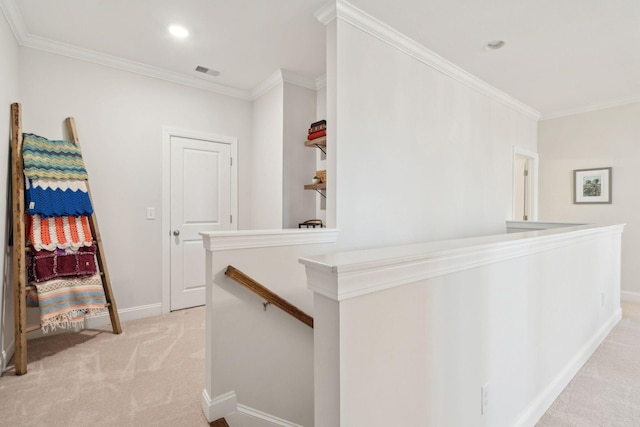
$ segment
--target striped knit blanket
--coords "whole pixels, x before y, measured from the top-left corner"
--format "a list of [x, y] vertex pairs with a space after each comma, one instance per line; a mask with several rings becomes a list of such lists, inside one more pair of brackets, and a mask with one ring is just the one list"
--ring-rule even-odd
[[44, 333], [60, 328], [64, 329], [77, 326], [83, 326], [85, 314], [92, 314], [100, 312], [105, 309], [106, 300], [100, 275], [96, 275], [85, 278], [52, 280], [35, 284], [37, 291], [28, 295], [28, 300], [35, 301], [40, 308], [41, 325]]
[[25, 176], [32, 179], [41, 178], [68, 179], [87, 180], [88, 178], [79, 146], [71, 142], [62, 140], [58, 141], [50, 140], [33, 134], [23, 133], [23, 150], [24, 172]]
[[31, 245], [37, 250], [47, 250], [52, 251], [57, 248], [62, 249], [77, 249], [84, 246], [91, 246], [93, 239], [88, 218], [85, 216], [71, 216], [43, 218], [37, 215], [27, 215], [26, 226]]

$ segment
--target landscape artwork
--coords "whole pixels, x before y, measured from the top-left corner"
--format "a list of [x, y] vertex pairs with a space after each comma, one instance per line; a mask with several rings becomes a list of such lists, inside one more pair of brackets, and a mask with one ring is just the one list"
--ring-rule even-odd
[[612, 182], [611, 178], [612, 174], [612, 167], [605, 167], [607, 168], [587, 169], [574, 170], [574, 204], [589, 203], [611, 203], [611, 198]]

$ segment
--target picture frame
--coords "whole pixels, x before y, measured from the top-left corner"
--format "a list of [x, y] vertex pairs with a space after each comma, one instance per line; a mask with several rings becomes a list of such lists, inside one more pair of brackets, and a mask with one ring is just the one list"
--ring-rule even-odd
[[573, 186], [574, 204], [612, 204], [612, 167], [604, 167], [602, 168], [582, 169], [574, 170], [574, 184]]

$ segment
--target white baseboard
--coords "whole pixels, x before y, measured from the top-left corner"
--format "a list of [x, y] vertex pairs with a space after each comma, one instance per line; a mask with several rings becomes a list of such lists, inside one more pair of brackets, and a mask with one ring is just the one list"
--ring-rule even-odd
[[534, 426], [541, 418], [551, 405], [582, 367], [615, 326], [622, 319], [622, 312], [619, 308], [577, 353], [565, 367], [545, 389], [533, 399], [530, 405], [524, 410], [513, 424], [515, 426]]
[[640, 303], [640, 293], [636, 292], [628, 291], [621, 291], [621, 300], [627, 302], [636, 303]]
[[[118, 309], [118, 313], [121, 323], [146, 318], [160, 316], [162, 315], [162, 303], [152, 304], [122, 309]], [[80, 327], [73, 329], [58, 329], [48, 332], [46, 336], [73, 331], [79, 331], [83, 329], [92, 329], [102, 327], [106, 325], [110, 325], [110, 319], [108, 311], [106, 310], [103, 312], [85, 317], [84, 328]], [[41, 329], [27, 333], [27, 340], [35, 339], [45, 336]], [[8, 353], [12, 355], [14, 353]]]
[[287, 421], [283, 419], [249, 407], [245, 405], [239, 404], [237, 406], [237, 412], [246, 415], [250, 416], [255, 418], [272, 424], [276, 426], [285, 427], [303, 427], [303, 426]]
[[236, 413], [255, 418], [271, 425], [283, 427], [304, 427], [297, 424], [293, 423], [272, 415], [241, 404], [237, 404], [237, 397], [234, 390], [211, 399], [206, 388], [205, 388], [202, 393], [202, 397], [201, 402], [203, 411], [209, 423], [224, 417], [228, 417]]
[[[161, 316], [162, 314], [162, 304], [160, 303], [146, 305], [128, 308], [118, 310], [119, 318], [121, 322], [125, 322], [135, 320], [152, 317]], [[85, 328], [92, 328], [99, 327], [110, 324], [110, 319], [108, 311], [105, 310], [104, 312], [90, 316], [85, 317]]]
[[235, 392], [231, 391], [211, 399], [205, 387], [202, 393], [201, 403], [204, 414], [208, 421], [211, 422], [229, 415], [237, 411], [237, 398]]

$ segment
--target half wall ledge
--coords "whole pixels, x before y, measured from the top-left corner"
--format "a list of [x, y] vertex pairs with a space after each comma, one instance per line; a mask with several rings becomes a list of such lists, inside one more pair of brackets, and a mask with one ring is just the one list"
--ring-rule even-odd
[[366, 425], [475, 426], [534, 426], [621, 318], [620, 293], [621, 234], [625, 225], [566, 225], [505, 234], [298, 258], [306, 270], [308, 288], [314, 291], [314, 398], [315, 427], [362, 426]]
[[[620, 236], [626, 224], [601, 225], [556, 223], [540, 223], [536, 226], [531, 222], [527, 222], [527, 231], [451, 240], [435, 241], [399, 246], [335, 253], [311, 257], [300, 258], [299, 262], [306, 266], [309, 289], [333, 300], [340, 301], [374, 292], [453, 273], [514, 258], [521, 257], [588, 240], [597, 239], [606, 236]], [[510, 226], [520, 222], [508, 222]]]

